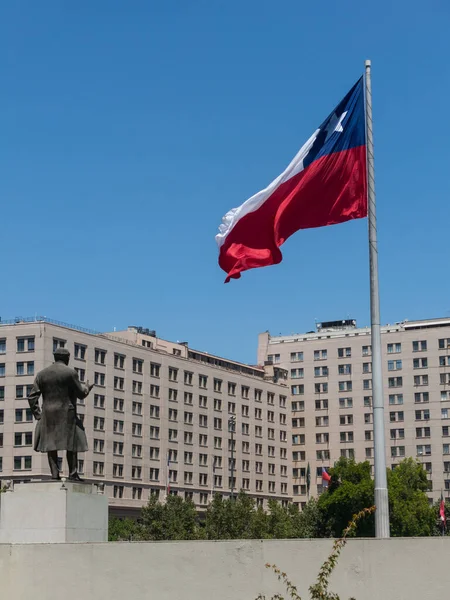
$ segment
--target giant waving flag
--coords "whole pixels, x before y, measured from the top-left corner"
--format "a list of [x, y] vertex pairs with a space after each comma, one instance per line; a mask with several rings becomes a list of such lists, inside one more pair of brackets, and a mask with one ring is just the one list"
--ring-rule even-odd
[[275, 179], [270, 185], [247, 200], [240, 206], [231, 210], [224, 216], [216, 238], [219, 249], [219, 265], [227, 274], [226, 283], [232, 278], [239, 278], [242, 271], [279, 263], [283, 259], [279, 247], [294, 233], [299, 230], [335, 224], [367, 216], [366, 144], [363, 81], [362, 77], [303, 146], [284, 172]]

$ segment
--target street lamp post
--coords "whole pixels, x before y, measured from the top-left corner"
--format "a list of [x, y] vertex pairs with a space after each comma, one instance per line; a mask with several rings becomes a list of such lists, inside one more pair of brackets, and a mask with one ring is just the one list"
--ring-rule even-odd
[[234, 500], [234, 435], [235, 429], [236, 419], [235, 415], [231, 415], [228, 420], [229, 431], [231, 434], [231, 462], [230, 467], [231, 489], [231, 499]]

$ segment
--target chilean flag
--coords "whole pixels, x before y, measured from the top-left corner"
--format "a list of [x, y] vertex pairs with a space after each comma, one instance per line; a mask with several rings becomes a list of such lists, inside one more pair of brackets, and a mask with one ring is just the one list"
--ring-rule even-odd
[[242, 271], [279, 263], [283, 259], [279, 247], [294, 233], [300, 229], [319, 227], [335, 224], [367, 216], [366, 142], [363, 79], [361, 78], [303, 146], [284, 172], [275, 179], [270, 185], [247, 200], [240, 206], [229, 211], [223, 218], [216, 239], [219, 249], [219, 265], [227, 274], [226, 283], [232, 278], [239, 278]]
[[324, 467], [322, 467], [322, 481], [323, 481], [325, 486], [328, 486], [328, 484], [331, 480], [331, 476], [328, 473]]

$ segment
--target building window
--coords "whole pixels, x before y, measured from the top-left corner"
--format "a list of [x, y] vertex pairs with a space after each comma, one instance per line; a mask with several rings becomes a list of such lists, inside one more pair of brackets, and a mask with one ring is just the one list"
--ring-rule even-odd
[[[31, 393], [32, 389], [32, 385], [20, 385], [16, 386], [16, 397], [17, 399], [28, 398]], [[4, 400], [4, 389], [5, 388], [0, 388], [1, 391], [3, 389], [3, 394], [0, 393], [0, 400]]]
[[267, 356], [267, 358], [268, 362], [273, 363], [279, 363], [280, 361], [280, 354], [276, 354], [272, 355], [273, 354]]
[[5, 354], [6, 352], [6, 338], [0, 338], [0, 354]]
[[416, 428], [416, 438], [427, 438], [431, 437], [431, 431], [430, 427], [422, 427], [420, 428]]
[[[339, 408], [352, 408], [353, 406], [353, 399], [350, 397], [342, 397], [344, 398], [339, 398]], [[317, 400], [316, 402], [316, 411], [317, 409]], [[328, 400], [327, 402], [327, 409], [328, 407]]]
[[132, 490], [132, 498], [135, 500], [141, 500], [142, 498], [142, 488], [140, 487], [133, 487]]
[[14, 459], [14, 470], [31, 470], [32, 468], [32, 457], [30, 456], [15, 456]]
[[[15, 422], [17, 423], [28, 422], [32, 422], [33, 420], [33, 416], [31, 411], [28, 407], [27, 409], [16, 409], [15, 412]], [[3, 410], [1, 411], [0, 420], [1, 418], [0, 423], [3, 423]]]
[[124, 400], [119, 398], [114, 398], [114, 411], [119, 412], [124, 412]]
[[414, 385], [417, 386], [427, 386], [429, 382], [428, 377], [428, 375], [417, 375], [419, 376], [414, 376]]
[[402, 387], [402, 377], [392, 377], [388, 378], [388, 387], [391, 388]]
[[95, 408], [104, 409], [105, 407], [105, 397], [104, 395], [94, 394], [94, 406]]
[[125, 365], [125, 358], [127, 357], [123, 356], [125, 355], [117, 354], [118, 353], [114, 354], [114, 367], [118, 369], [124, 369]]
[[74, 355], [75, 359], [84, 360], [85, 360], [87, 347], [83, 345], [79, 344], [74, 344]]
[[314, 377], [328, 377], [328, 367], [326, 366], [322, 367], [315, 367], [314, 370]]
[[413, 341], [412, 344], [413, 352], [426, 351], [427, 349], [427, 341], [425, 340], [421, 341]]
[[[33, 436], [32, 432], [26, 432], [22, 433], [15, 433], [14, 436], [14, 446], [17, 447], [28, 446], [32, 446], [33, 440]], [[0, 447], [4, 446], [3, 445], [3, 434], [0, 434], [1, 438], [1, 442]]]
[[194, 413], [185, 411], [184, 414], [184, 423], [188, 425], [192, 425], [193, 423], [193, 414]]
[[339, 419], [340, 421], [340, 425], [343, 426], [348, 425], [352, 425], [353, 423], [353, 416], [352, 414], [348, 414], [346, 415], [340, 415]]
[[138, 480], [142, 479], [142, 467], [140, 466], [133, 465], [132, 468], [132, 479], [138, 479]]
[[151, 460], [159, 460], [160, 455], [160, 451], [159, 447], [150, 447], [150, 451], [149, 455]]
[[291, 378], [296, 379], [305, 377], [304, 376], [304, 369], [302, 368], [294, 368], [296, 369], [291, 369]]
[[193, 374], [192, 372], [184, 371], [184, 383], [187, 385], [192, 385]]
[[115, 376], [114, 379], [114, 389], [116, 390], [123, 391], [124, 389], [124, 378], [119, 377]]
[[95, 385], [103, 387], [105, 386], [105, 374], [103, 373], [95, 372], [94, 375], [94, 381]]
[[97, 430], [104, 431], [105, 425], [105, 420], [103, 417], [99, 417], [95, 416], [94, 419], [94, 430]]
[[389, 405], [403, 405], [403, 394], [390, 394], [389, 397]]
[[160, 386], [151, 384], [150, 387], [150, 396], [152, 397], [159, 398], [160, 396]]
[[184, 443], [190, 445], [194, 444], [193, 443], [193, 433], [191, 432], [184, 432]]
[[16, 365], [16, 373], [18, 376], [23, 375], [34, 375], [34, 361], [30, 361], [26, 362], [17, 362]]
[[398, 429], [391, 429], [390, 432], [390, 438], [393, 440], [400, 439], [404, 439], [405, 435], [405, 430], [402, 428]]
[[428, 403], [429, 401], [429, 392], [420, 392], [418, 393], [414, 393], [414, 397], [415, 403]]
[[417, 358], [413, 359], [413, 368], [415, 369], [419, 369], [428, 368], [428, 362], [427, 358]]
[[304, 385], [302, 384], [298, 385], [295, 385], [291, 386], [291, 391], [292, 395], [300, 395], [304, 394]]
[[114, 485], [113, 490], [113, 497], [115, 498], [122, 499], [124, 495], [124, 486], [122, 486]]
[[338, 358], [350, 358], [351, 356], [351, 348], [349, 347], [345, 348], [338, 348]]
[[171, 388], [169, 388], [169, 401], [177, 402], [177, 400], [178, 390]]
[[372, 347], [369, 345], [365, 345], [367, 346], [362, 346], [362, 356], [364, 357], [371, 356], [372, 354]]
[[402, 361], [400, 360], [389, 360], [388, 363], [388, 371], [395, 371], [402, 370]]
[[140, 423], [132, 423], [132, 435], [136, 437], [142, 437], [142, 424]]
[[0, 386], [0, 401], [4, 401], [5, 395], [5, 391], [4, 386]]
[[159, 419], [159, 406], [158, 406], [155, 404], [150, 404], [150, 417], [153, 419]]
[[366, 362], [364, 363], [363, 364], [363, 374], [367, 374], [372, 373], [372, 363], [370, 362]]
[[[114, 463], [113, 466], [113, 477], [123, 477], [123, 465], [118, 463]], [[95, 465], [94, 467], [94, 473], [95, 471]]]
[[133, 380], [132, 383], [132, 392], [135, 394], [142, 395], [142, 382]]
[[213, 386], [214, 388], [214, 392], [221, 393], [222, 391], [222, 380], [214, 378]]
[[169, 367], [169, 380], [175, 382], [178, 380], [178, 369], [173, 367]]
[[153, 439], [159, 439], [160, 433], [160, 428], [155, 426], [150, 426], [150, 438]]
[[405, 457], [405, 447], [403, 446], [395, 446], [391, 447], [391, 456], [392, 458], [399, 457]]
[[292, 352], [290, 355], [290, 361], [293, 362], [300, 362], [304, 360], [304, 357], [303, 352]]
[[17, 352], [34, 352], [35, 348], [35, 338], [33, 337], [25, 337], [23, 338], [17, 338]]
[[421, 455], [430, 456], [431, 454], [431, 445], [419, 445], [417, 446], [416, 447], [416, 452], [418, 456], [423, 456]]
[[124, 421], [120, 420], [114, 420], [113, 423], [113, 429], [114, 433], [119, 434], [123, 434], [124, 430]]
[[390, 417], [390, 422], [403, 422], [404, 420], [404, 412], [402, 411], [394, 411], [389, 413]]
[[340, 381], [338, 384], [338, 388], [340, 392], [343, 391], [352, 391], [352, 381]]
[[372, 388], [372, 380], [370, 379], [364, 379], [363, 382], [363, 389], [366, 390], [371, 390]]
[[241, 386], [241, 395], [243, 399], [248, 399], [249, 397], [249, 390], [250, 388], [246, 386]]
[[389, 354], [394, 353], [400, 353], [401, 351], [401, 343], [390, 343], [392, 344], [387, 344], [387, 351]]
[[95, 349], [95, 363], [103, 365], [105, 365], [106, 359], [106, 350], [99, 349]]
[[0, 363], [0, 377], [5, 377], [5, 363]]
[[160, 369], [161, 365], [156, 363], [150, 363], [150, 374], [152, 377], [159, 378], [160, 376]]
[[116, 440], [113, 444], [113, 454], [116, 455], [123, 456], [124, 444], [123, 442], [116, 442]]
[[199, 387], [205, 389], [207, 388], [207, 379], [208, 379], [206, 375], [199, 375]]
[[327, 350], [315, 350], [314, 353], [314, 360], [326, 360], [327, 358]]

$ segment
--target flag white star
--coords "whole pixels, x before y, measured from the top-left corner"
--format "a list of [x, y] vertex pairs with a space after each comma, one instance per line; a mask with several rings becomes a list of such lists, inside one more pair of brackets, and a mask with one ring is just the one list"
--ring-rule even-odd
[[347, 114], [348, 111], [344, 111], [339, 117], [334, 113], [329, 122], [326, 128], [327, 135], [325, 140], [325, 144], [334, 132], [342, 132], [343, 128], [342, 123]]

